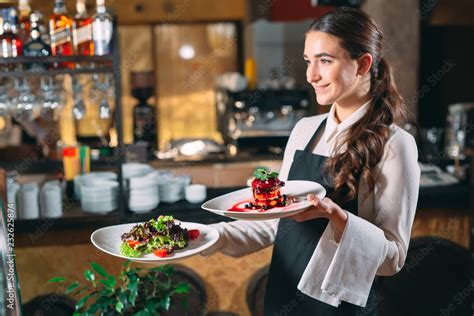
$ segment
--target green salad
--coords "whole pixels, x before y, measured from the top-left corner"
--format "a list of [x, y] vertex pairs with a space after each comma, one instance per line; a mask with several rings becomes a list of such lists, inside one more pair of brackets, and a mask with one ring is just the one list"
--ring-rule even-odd
[[196, 239], [199, 235], [199, 230], [190, 230], [183, 228], [175, 222], [173, 216], [166, 215], [162, 215], [155, 219], [151, 219], [150, 221], [136, 225], [128, 233], [124, 233], [121, 237], [122, 242], [120, 249], [121, 254], [125, 256], [135, 258], [152, 253], [159, 257], [165, 257], [177, 250], [185, 248], [190, 240]]

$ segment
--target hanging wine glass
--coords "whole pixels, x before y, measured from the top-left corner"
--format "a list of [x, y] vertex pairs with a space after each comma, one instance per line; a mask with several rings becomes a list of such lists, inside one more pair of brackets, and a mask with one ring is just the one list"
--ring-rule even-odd
[[110, 111], [111, 113], [110, 107], [107, 100], [107, 96], [105, 95], [104, 95], [101, 102], [100, 101], [99, 110], [99, 117], [102, 119], [106, 119], [110, 118]]
[[85, 117], [86, 109], [84, 102], [83, 101], [82, 89], [83, 89], [81, 84], [80, 83], [77, 79], [73, 78], [73, 98], [74, 102], [73, 107], [73, 116], [76, 120], [80, 120]]
[[10, 115], [11, 107], [11, 103], [9, 102], [8, 93], [8, 87], [5, 85], [0, 85], [0, 117], [6, 117]]
[[40, 81], [40, 92], [42, 96], [42, 108], [41, 112], [44, 116], [48, 111], [53, 111], [58, 108], [61, 107], [64, 102], [63, 96], [63, 92], [59, 85], [58, 85], [53, 77], [49, 76], [46, 77], [42, 77]]
[[38, 116], [40, 111], [38, 101], [36, 95], [32, 93], [32, 90], [26, 78], [15, 78], [15, 90], [17, 94], [12, 101], [14, 107], [13, 110], [13, 117], [18, 121], [32, 121]]
[[89, 82], [90, 86], [89, 87], [89, 101], [92, 103], [97, 104], [100, 102], [102, 93], [100, 75], [96, 73], [91, 76], [91, 80]]

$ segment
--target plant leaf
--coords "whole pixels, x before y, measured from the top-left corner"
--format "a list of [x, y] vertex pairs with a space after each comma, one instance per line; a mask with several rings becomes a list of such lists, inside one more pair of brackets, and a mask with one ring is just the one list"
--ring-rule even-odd
[[127, 270], [129, 269], [131, 262], [130, 260], [126, 260], [122, 265], [122, 269]]
[[177, 284], [174, 290], [173, 291], [174, 293], [183, 294], [188, 293], [189, 291], [189, 284], [182, 282], [178, 284]]
[[168, 295], [166, 295], [162, 298], [161, 303], [161, 304], [164, 310], [167, 311], [169, 310], [171, 302], [171, 297]]
[[65, 281], [65, 278], [63, 277], [57, 277], [50, 279], [46, 282], [51, 283], [57, 283]]
[[172, 276], [174, 272], [174, 267], [170, 265], [165, 265], [164, 267], [163, 265], [162, 272], [167, 276]]
[[107, 288], [105, 288], [99, 292], [101, 297], [103, 296], [106, 297], [111, 296], [115, 293], [113, 289]]
[[123, 309], [124, 308], [129, 305], [128, 297], [126, 293], [124, 292], [123, 292], [118, 296], [120, 301], [123, 305]]
[[86, 295], [80, 299], [76, 304], [75, 307], [76, 311], [79, 311], [89, 299], [92, 296], [88, 295]]
[[96, 313], [102, 308], [100, 304], [96, 303], [93, 304], [92, 303], [86, 312], [86, 314], [94, 315]]
[[93, 270], [97, 272], [100, 275], [106, 278], [109, 276], [105, 269], [99, 264], [95, 262], [91, 262], [90, 264]]
[[90, 270], [88, 269], [84, 271], [84, 276], [87, 281], [93, 282], [95, 280], [95, 276], [93, 272]]
[[118, 313], [122, 313], [124, 305], [121, 301], [117, 301], [115, 305], [115, 309]]
[[65, 294], [69, 294], [71, 293], [80, 286], [80, 283], [76, 281], [74, 282], [66, 289]]
[[102, 309], [104, 309], [109, 305], [113, 304], [114, 303], [114, 299], [110, 297], [102, 296], [96, 300], [96, 304], [102, 305]]
[[107, 288], [113, 289], [115, 287], [116, 283], [116, 279], [113, 275], [109, 275], [107, 279], [108, 280], [100, 280], [100, 283], [104, 284]]
[[84, 286], [78, 290], [74, 295], [77, 296], [81, 295], [83, 292], [89, 290], [89, 287], [88, 286]]

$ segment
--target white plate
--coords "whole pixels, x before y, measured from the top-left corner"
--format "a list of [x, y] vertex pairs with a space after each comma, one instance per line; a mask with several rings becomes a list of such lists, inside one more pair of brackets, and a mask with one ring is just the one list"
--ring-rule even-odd
[[214, 213], [236, 219], [245, 220], [267, 220], [286, 217], [294, 215], [303, 211], [311, 205], [306, 199], [306, 195], [310, 193], [317, 195], [320, 199], [324, 198], [326, 191], [323, 186], [316, 182], [297, 180], [285, 181], [285, 186], [281, 189], [281, 193], [288, 196], [295, 196], [299, 197], [299, 201], [290, 205], [283, 207], [278, 207], [272, 208], [266, 211], [251, 210], [243, 212], [229, 211], [235, 204], [253, 201], [253, 196], [251, 188], [247, 188], [232, 192], [213, 199], [206, 202], [200, 207]]
[[152, 254], [148, 254], [138, 258], [132, 258], [125, 256], [120, 253], [121, 235], [130, 231], [138, 223], [116, 225], [102, 228], [93, 232], [91, 236], [91, 240], [95, 247], [111, 255], [136, 262], [147, 263], [169, 263], [167, 262], [178, 260], [192, 256], [201, 252], [215, 244], [219, 238], [219, 234], [216, 229], [202, 224], [189, 222], [183, 222], [175, 221], [181, 224], [182, 227], [188, 229], [197, 229], [201, 232], [198, 238], [189, 242], [187, 248], [175, 251], [166, 257], [160, 258]]

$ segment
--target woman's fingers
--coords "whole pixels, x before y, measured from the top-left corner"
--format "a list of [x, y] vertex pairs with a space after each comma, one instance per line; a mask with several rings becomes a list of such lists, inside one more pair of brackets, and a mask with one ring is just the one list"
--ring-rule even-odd
[[[329, 206], [328, 207], [327, 201], [324, 202], [319, 199], [315, 194], [308, 194], [307, 196], [307, 200], [313, 204], [315, 206], [319, 207], [324, 210], [327, 210]], [[325, 200], [330, 200], [326, 198]]]

